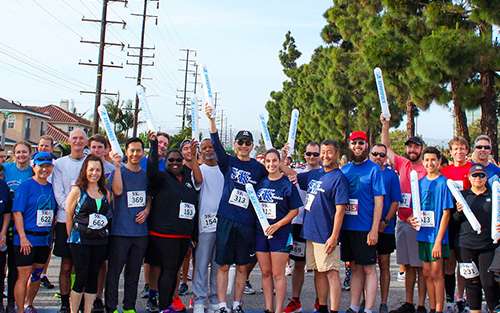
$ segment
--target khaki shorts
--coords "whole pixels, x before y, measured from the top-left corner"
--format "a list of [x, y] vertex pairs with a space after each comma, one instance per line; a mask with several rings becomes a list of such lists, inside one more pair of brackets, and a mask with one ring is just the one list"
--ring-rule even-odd
[[333, 252], [329, 254], [326, 254], [325, 249], [325, 244], [318, 243], [307, 240], [306, 251], [306, 264], [308, 270], [316, 270], [319, 272], [326, 272], [332, 270], [339, 271], [342, 264], [340, 258], [340, 248], [338, 245]]

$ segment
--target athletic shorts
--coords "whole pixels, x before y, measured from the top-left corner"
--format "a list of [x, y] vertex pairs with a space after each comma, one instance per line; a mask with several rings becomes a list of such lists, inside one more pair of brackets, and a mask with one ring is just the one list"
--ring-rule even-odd
[[306, 261], [306, 241], [305, 239], [301, 237], [303, 226], [302, 224], [292, 224], [292, 231], [293, 245], [292, 247], [289, 258], [297, 262]]
[[380, 255], [388, 255], [392, 253], [396, 249], [396, 245], [395, 234], [382, 233], [378, 233], [378, 241], [376, 246], [377, 254]]
[[59, 257], [66, 258], [71, 258], [71, 252], [69, 246], [67, 242], [68, 237], [66, 227], [66, 223], [63, 223], [57, 222], [55, 226], [55, 240], [53, 252], [54, 255]]
[[291, 251], [293, 243], [292, 234], [286, 231], [278, 231], [274, 234], [272, 238], [268, 239], [263, 233], [260, 229], [257, 229], [256, 239], [255, 243], [257, 252], [281, 252], [288, 253]]
[[256, 262], [255, 253], [255, 226], [250, 226], [243, 224], [221, 217], [218, 218], [216, 233], [216, 255], [215, 260], [217, 264], [222, 265], [232, 265], [230, 264], [243, 265], [250, 264]]
[[31, 247], [31, 252], [27, 255], [22, 254], [20, 251], [20, 246], [14, 246], [14, 258], [16, 266], [22, 267], [23, 266], [30, 266], [34, 264], [44, 264], [47, 262], [50, 252], [50, 247], [46, 246], [39, 246]]
[[306, 250], [306, 265], [308, 270], [316, 270], [319, 272], [326, 272], [332, 270], [339, 271], [342, 265], [340, 258], [340, 249], [338, 245], [329, 255], [325, 251], [325, 244], [313, 242], [307, 239]]
[[377, 250], [376, 245], [370, 247], [367, 243], [368, 232], [358, 231], [343, 231], [341, 237], [341, 257], [342, 261], [347, 262], [353, 261], [359, 265], [371, 265], [376, 264], [377, 258]]
[[[424, 262], [433, 262], [439, 260], [432, 257], [432, 252], [434, 245], [434, 243], [421, 242], [418, 242], [418, 246], [419, 258]], [[447, 244], [443, 244], [442, 247], [442, 255], [441, 259], [445, 259], [449, 257], [450, 252], [449, 245]]]
[[407, 223], [403, 221], [398, 218], [396, 228], [396, 253], [397, 263], [401, 265], [408, 265], [414, 267], [422, 267], [422, 262], [419, 257], [418, 250], [418, 246], [416, 238], [417, 236], [417, 231], [414, 229]]

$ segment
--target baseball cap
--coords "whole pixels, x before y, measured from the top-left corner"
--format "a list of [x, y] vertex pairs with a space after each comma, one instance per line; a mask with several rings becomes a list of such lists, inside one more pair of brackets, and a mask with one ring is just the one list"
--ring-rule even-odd
[[486, 173], [484, 166], [480, 164], [476, 164], [472, 166], [471, 167], [469, 170], [469, 174], [472, 174], [478, 172]]
[[182, 149], [185, 145], [189, 145], [191, 144], [191, 140], [186, 139], [182, 141], [179, 147], [180, 150], [182, 150]]
[[37, 152], [33, 157], [33, 164], [35, 165], [39, 165], [48, 164], [53, 165], [53, 159], [55, 158], [53, 154], [49, 152]]
[[350, 142], [351, 141], [357, 139], [362, 139], [366, 141], [367, 141], [367, 136], [365, 132], [363, 131], [352, 131], [349, 137]]
[[423, 140], [419, 137], [415, 136], [411, 136], [406, 140], [405, 145], [407, 145], [411, 143], [413, 143], [420, 146], [424, 146], [425, 144]]
[[246, 130], [240, 130], [236, 135], [235, 140], [245, 139], [249, 140], [253, 142], [253, 138], [252, 133]]

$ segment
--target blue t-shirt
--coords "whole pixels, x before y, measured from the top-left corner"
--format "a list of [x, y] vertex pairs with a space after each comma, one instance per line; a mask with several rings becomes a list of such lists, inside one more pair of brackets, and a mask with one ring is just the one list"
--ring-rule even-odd
[[[142, 170], [147, 171], [148, 157], [145, 156], [140, 160], [140, 165]], [[160, 159], [158, 165], [159, 171], [161, 172], [165, 172], [166, 168], [166, 159]]]
[[33, 172], [31, 167], [29, 166], [21, 171], [18, 167], [17, 169], [16, 163], [4, 163], [4, 173], [5, 181], [9, 187], [12, 192], [15, 192], [19, 185], [33, 176]]
[[[420, 229], [417, 234], [417, 241], [430, 243], [434, 243], [438, 234], [441, 221], [444, 211], [453, 208], [454, 205], [452, 195], [446, 183], [447, 179], [441, 174], [439, 177], [433, 180], [429, 180], [426, 176], [419, 180], [419, 185], [421, 209], [423, 215]], [[448, 231], [447, 229], [441, 243], [446, 244], [448, 243]]]
[[370, 231], [372, 227], [375, 202], [373, 197], [380, 196], [384, 196], [386, 192], [382, 176], [380, 167], [369, 159], [359, 164], [351, 162], [342, 167], [342, 171], [346, 177], [349, 183], [349, 204], [347, 208], [343, 223], [343, 230], [360, 231]]
[[[387, 167], [381, 171], [386, 193], [384, 197], [384, 203], [383, 210], [381, 218], [384, 219], [389, 211], [392, 203], [397, 201], [398, 203], [402, 201], [399, 179], [397, 175], [393, 169]], [[384, 233], [389, 234], [394, 234], [395, 232], [396, 214], [389, 222], [389, 224], [384, 228]]]
[[[19, 186], [15, 195], [12, 212], [21, 212], [23, 216], [24, 228], [25, 232], [47, 233], [47, 235], [35, 236], [27, 233], [26, 235], [32, 246], [49, 246], [51, 241], [51, 233], [53, 222], [57, 208], [56, 202], [52, 187], [52, 184], [41, 185], [33, 179], [29, 179]], [[14, 245], [19, 246], [20, 242], [17, 230], [15, 230], [14, 237]], [[47, 218], [52, 215], [52, 218]]]
[[492, 186], [494, 181], [498, 181], [500, 178], [500, 167], [499, 167], [492, 163], [489, 163], [485, 168], [486, 173], [488, 178], [488, 182], [490, 187]]
[[247, 161], [242, 161], [237, 158], [226, 153], [220, 141], [218, 133], [210, 134], [212, 143], [217, 156], [219, 167], [224, 176], [224, 182], [223, 193], [219, 205], [217, 216], [239, 223], [249, 226], [254, 227], [256, 220], [256, 216], [252, 205], [245, 190], [245, 183], [251, 183], [255, 187], [263, 178], [267, 176], [267, 172], [262, 164], [254, 159]]
[[[147, 198], [147, 188], [148, 180], [147, 175], [144, 169], [142, 169], [138, 172], [131, 171], [122, 165], [121, 169], [123, 188], [121, 196], [114, 196], [113, 207], [113, 216], [110, 234], [114, 236], [136, 237], [147, 236], [148, 234], [147, 222], [140, 224], [136, 223], [135, 219], [137, 214], [145, 209]], [[114, 177], [114, 176], [114, 170], [110, 178], [111, 185]]]
[[[277, 222], [286, 216], [289, 212], [291, 210], [300, 208], [303, 204], [298, 191], [296, 187], [291, 183], [287, 177], [283, 176], [280, 179], [273, 181], [266, 177], [259, 183], [256, 190], [257, 196], [262, 205], [268, 220], [271, 225]], [[291, 224], [287, 224], [279, 229], [276, 233], [291, 233]], [[258, 223], [257, 228], [259, 234], [263, 234], [263, 230]]]
[[308, 172], [298, 174], [298, 182], [301, 189], [307, 191], [307, 198], [304, 211], [303, 238], [318, 243], [325, 243], [332, 233], [333, 229], [334, 219], [336, 212], [336, 205], [345, 205], [349, 203], [348, 191], [349, 187], [348, 182], [346, 178], [339, 169], [335, 169], [326, 173], [323, 168], [312, 170]]

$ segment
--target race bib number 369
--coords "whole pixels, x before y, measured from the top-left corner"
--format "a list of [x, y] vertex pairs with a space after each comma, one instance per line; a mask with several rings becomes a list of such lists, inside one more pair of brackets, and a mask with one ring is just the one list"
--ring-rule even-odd
[[141, 207], [145, 207], [146, 203], [146, 192], [144, 191], [130, 191], [128, 192], [127, 193], [127, 206], [130, 208]]
[[249, 205], [249, 200], [248, 196], [246, 192], [238, 189], [233, 189], [233, 191], [232, 191], [228, 202], [233, 205], [246, 209]]

